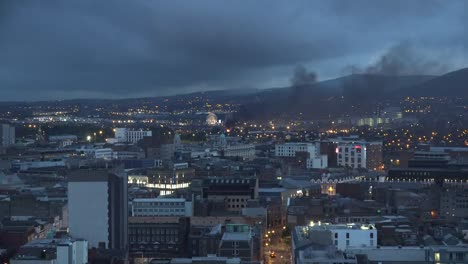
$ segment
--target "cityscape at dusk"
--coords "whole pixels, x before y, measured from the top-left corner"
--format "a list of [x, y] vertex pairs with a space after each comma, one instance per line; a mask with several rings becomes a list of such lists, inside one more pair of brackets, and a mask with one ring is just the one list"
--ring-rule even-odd
[[468, 9], [467, 0], [387, 0], [247, 1], [98, 1], [86, 0], [18, 1], [0, 0], [0, 264], [413, 264], [468, 264]]

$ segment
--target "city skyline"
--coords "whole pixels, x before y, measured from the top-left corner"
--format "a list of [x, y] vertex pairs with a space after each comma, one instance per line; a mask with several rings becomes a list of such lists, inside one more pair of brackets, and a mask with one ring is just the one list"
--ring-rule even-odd
[[295, 1], [263, 0], [248, 1], [62, 0], [35, 1], [0, 1], [0, 264], [341, 264], [401, 264], [468, 263], [468, 33], [468, 0], [299, 0]]

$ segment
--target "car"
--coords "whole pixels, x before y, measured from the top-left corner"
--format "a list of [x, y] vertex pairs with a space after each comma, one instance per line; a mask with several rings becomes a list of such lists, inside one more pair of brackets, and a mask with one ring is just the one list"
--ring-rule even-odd
[[273, 250], [270, 254], [271, 259], [272, 258], [275, 258], [276, 256], [275, 252]]

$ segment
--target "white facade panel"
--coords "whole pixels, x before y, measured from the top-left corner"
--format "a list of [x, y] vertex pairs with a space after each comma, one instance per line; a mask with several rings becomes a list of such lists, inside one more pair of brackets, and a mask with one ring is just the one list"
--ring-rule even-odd
[[56, 255], [57, 263], [70, 264], [72, 264], [73, 256], [71, 256], [72, 251], [73, 251], [72, 247], [72, 243], [68, 244], [70, 245], [58, 245], [56, 249], [57, 250]]
[[320, 155], [320, 145], [313, 143], [287, 143], [275, 145], [275, 157], [296, 157], [296, 152], [305, 152], [309, 154], [309, 157], [306, 162], [306, 167], [309, 169], [320, 169], [328, 167], [328, 157], [325, 155]]
[[133, 130], [125, 128], [115, 128], [115, 137], [118, 142], [125, 142], [136, 143], [145, 137], [149, 137], [152, 136], [152, 131], [137, 130]]
[[75, 241], [76, 249], [76, 264], [84, 264], [88, 263], [88, 241], [84, 240], [77, 240], [79, 241]]
[[323, 169], [328, 167], [328, 159], [327, 155], [320, 155], [314, 158], [307, 159], [307, 168], [310, 169]]
[[354, 168], [366, 168], [367, 161], [366, 150], [367, 152], [366, 144], [360, 144], [353, 143], [355, 144], [345, 143], [339, 143], [336, 150], [337, 156], [337, 164], [338, 166]]
[[88, 240], [88, 247], [98, 247], [99, 242], [104, 242], [108, 246], [109, 235], [108, 231], [109, 227], [108, 210], [108, 186], [107, 182], [69, 182], [68, 196], [69, 218], [69, 228], [71, 236], [75, 238], [80, 238]]
[[336, 247], [340, 250], [344, 250], [350, 247], [377, 247], [377, 231], [374, 227], [373, 229], [331, 229], [332, 234], [332, 238], [334, 242]]

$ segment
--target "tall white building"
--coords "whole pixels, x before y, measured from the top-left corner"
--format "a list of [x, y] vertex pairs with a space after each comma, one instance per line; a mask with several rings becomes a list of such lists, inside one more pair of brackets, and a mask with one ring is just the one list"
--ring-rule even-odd
[[193, 205], [191, 201], [187, 201], [183, 198], [141, 198], [139, 199], [134, 199], [132, 202], [132, 216], [172, 216], [189, 217], [193, 216]]
[[125, 142], [136, 143], [141, 140], [145, 137], [151, 137], [152, 135], [152, 131], [136, 130], [131, 129], [127, 128], [115, 128], [115, 137], [117, 140], [117, 142]]
[[367, 149], [366, 144], [358, 142], [341, 142], [343, 143], [338, 143], [336, 151], [337, 153], [337, 165], [339, 166], [355, 168], [366, 168], [367, 154], [366, 156]]
[[8, 124], [1, 124], [0, 127], [0, 146], [9, 146], [15, 144], [15, 127]]
[[378, 169], [382, 162], [382, 141], [369, 141], [361, 140], [357, 137], [350, 137], [346, 138], [331, 139], [336, 145], [337, 165], [340, 166], [353, 168], [357, 168]]
[[306, 163], [306, 167], [310, 169], [315, 168], [328, 168], [328, 159], [327, 155], [320, 155], [320, 144], [316, 143], [286, 143], [284, 144], [279, 144], [275, 145], [275, 157], [296, 157], [297, 153], [308, 153], [308, 157]]
[[330, 244], [335, 246], [339, 250], [343, 251], [352, 247], [362, 247], [377, 248], [377, 230], [374, 225], [354, 224], [340, 224], [336, 225], [327, 223], [312, 223], [308, 226], [297, 226], [294, 231], [294, 235], [296, 238], [292, 245], [294, 250], [295, 243], [302, 244], [300, 243], [307, 241], [325, 245]]
[[462, 219], [468, 217], [468, 186], [461, 185], [457, 186], [454, 186], [449, 189], [444, 190], [441, 195], [440, 204], [440, 217], [444, 219], [457, 220]]
[[93, 170], [82, 170], [74, 172], [69, 176], [68, 187], [69, 230], [72, 237], [76, 237], [86, 239], [89, 243], [89, 247], [103, 247], [111, 249], [126, 249], [127, 245], [127, 218], [128, 212], [127, 207], [128, 203], [127, 198], [127, 175], [118, 175], [102, 169], [95, 169]]

